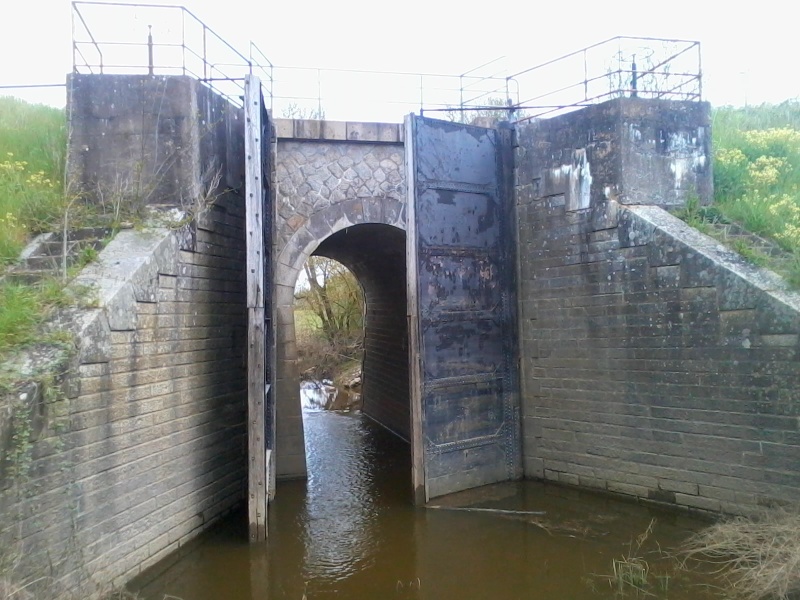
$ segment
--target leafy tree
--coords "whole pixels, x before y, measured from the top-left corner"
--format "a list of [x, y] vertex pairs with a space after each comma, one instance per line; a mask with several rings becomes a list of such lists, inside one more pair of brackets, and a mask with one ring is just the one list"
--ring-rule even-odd
[[352, 273], [339, 262], [325, 257], [311, 256], [303, 267], [308, 285], [297, 292], [298, 303], [314, 312], [319, 329], [330, 344], [358, 342], [363, 328], [363, 294], [359, 284]]

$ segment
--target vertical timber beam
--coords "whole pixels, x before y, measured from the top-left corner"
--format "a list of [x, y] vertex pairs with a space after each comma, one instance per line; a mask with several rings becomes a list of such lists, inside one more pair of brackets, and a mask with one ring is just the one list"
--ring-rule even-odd
[[277, 314], [277, 286], [273, 285], [276, 269], [277, 245], [276, 225], [277, 221], [277, 204], [276, 197], [277, 191], [275, 166], [277, 158], [277, 138], [273, 127], [272, 116], [265, 108], [262, 114], [267, 122], [263, 137], [262, 151], [266, 154], [261, 159], [268, 159], [264, 175], [269, 183], [268, 190], [265, 198], [270, 205], [264, 209], [264, 214], [270, 214], [269, 222], [265, 228], [265, 250], [269, 249], [269, 256], [264, 268], [269, 268], [266, 278], [269, 282], [270, 292], [269, 303], [265, 310], [268, 356], [266, 362], [268, 384], [266, 391], [266, 458], [268, 503], [275, 499], [276, 491], [276, 433], [277, 416], [276, 412], [277, 344], [276, 332]]
[[415, 504], [422, 505], [428, 501], [425, 472], [422, 406], [422, 387], [420, 325], [418, 305], [417, 246], [417, 231], [415, 219], [415, 163], [414, 159], [415, 123], [414, 118], [410, 115], [405, 117], [405, 156], [407, 200], [406, 262], [407, 272], [407, 304], [409, 363], [409, 394], [411, 421], [412, 471], [412, 485]]
[[248, 334], [248, 502], [249, 538], [251, 542], [265, 541], [267, 536], [267, 463], [265, 434], [266, 418], [265, 403], [267, 391], [266, 376], [265, 287], [267, 283], [264, 279], [264, 191], [262, 149], [262, 99], [260, 82], [257, 77], [247, 76], [245, 84], [245, 102], [246, 208], [246, 243]]

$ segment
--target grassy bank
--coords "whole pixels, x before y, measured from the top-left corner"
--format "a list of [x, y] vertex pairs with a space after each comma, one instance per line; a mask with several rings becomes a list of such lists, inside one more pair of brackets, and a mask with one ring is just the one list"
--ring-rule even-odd
[[[16, 260], [24, 246], [34, 234], [52, 229], [62, 218], [64, 200], [64, 165], [66, 145], [65, 111], [41, 105], [32, 105], [14, 98], [0, 97], [0, 274]], [[66, 301], [62, 283], [55, 280], [45, 280], [32, 286], [0, 281], [0, 358], [12, 348], [35, 341], [37, 328], [54, 306], [61, 305]]]
[[[690, 223], [702, 229], [703, 221], [723, 220], [740, 224], [746, 230], [772, 241], [788, 254], [778, 262], [767, 256], [762, 256], [741, 245], [734, 248], [752, 260], [779, 271], [795, 286], [800, 286], [800, 101], [788, 101], [778, 105], [763, 105], [737, 108], [723, 107], [714, 110], [712, 127], [713, 139], [715, 197], [712, 209], [701, 211], [689, 210], [684, 215]], [[705, 231], [713, 235], [714, 228]]]
[[64, 193], [63, 186], [66, 143], [65, 111], [50, 107], [30, 104], [14, 98], [0, 97], [0, 269], [15, 260], [31, 235], [38, 232], [49, 230], [61, 216]]

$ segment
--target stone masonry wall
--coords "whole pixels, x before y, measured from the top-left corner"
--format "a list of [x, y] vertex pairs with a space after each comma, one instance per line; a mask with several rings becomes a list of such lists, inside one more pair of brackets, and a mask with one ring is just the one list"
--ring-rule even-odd
[[[294, 326], [294, 286], [306, 260], [326, 238], [348, 227], [363, 224], [383, 224], [405, 229], [405, 207], [403, 128], [396, 124], [338, 122], [276, 119], [276, 249], [277, 263], [275, 268], [277, 323], [276, 327], [277, 349], [277, 443], [276, 460], [278, 477], [304, 476], [306, 472], [298, 375], [295, 364], [297, 353]], [[377, 236], [358, 251], [369, 253], [372, 247], [382, 245], [381, 237]], [[380, 352], [371, 352], [367, 359], [381, 360]]]
[[72, 75], [68, 77], [68, 107], [69, 131], [68, 174], [74, 190], [79, 190], [111, 212], [121, 202], [123, 209], [139, 209], [147, 205], [190, 206], [202, 192], [202, 187], [220, 173], [229, 179], [222, 184], [237, 190], [241, 185], [240, 173], [244, 167], [234, 164], [245, 155], [241, 110], [232, 106], [222, 97], [189, 76], [112, 75]]
[[110, 582], [120, 583], [179, 548], [243, 499], [246, 475], [246, 376], [242, 230], [229, 222], [241, 205], [238, 200], [221, 202], [207, 228], [197, 227], [195, 243], [167, 230], [122, 233], [102, 252], [98, 263], [85, 269], [77, 283], [96, 288], [101, 307], [68, 317], [80, 336], [80, 346], [65, 387], [68, 396], [51, 406], [43, 436], [32, 445], [31, 477], [6, 489], [1, 507], [3, 522], [17, 525], [5, 531], [4, 547], [16, 548], [24, 557], [18, 568], [21, 580], [33, 576], [53, 577], [37, 589], [36, 598], [89, 597]]
[[[194, 88], [183, 97], [190, 105], [172, 108], [208, 124], [208, 115], [213, 115], [213, 126], [185, 123], [202, 131], [185, 150], [181, 172], [172, 173], [187, 186], [171, 197], [174, 204], [194, 215], [190, 222], [180, 227], [122, 231], [74, 281], [75, 289], [86, 289], [84, 307], [67, 310], [52, 323], [54, 329], [66, 328], [75, 334], [77, 343], [68, 365], [61, 366], [55, 376], [32, 386], [19, 381], [20, 399], [28, 403], [34, 430], [17, 429], [29, 443], [0, 444], [0, 565], [0, 588], [37, 581], [15, 597], [87, 599], [99, 596], [186, 544], [243, 500], [246, 487], [246, 322], [244, 206], [241, 185], [244, 160], [235, 156], [243, 134], [238, 111], [207, 90]], [[88, 146], [73, 138], [70, 153], [98, 158], [120, 150], [118, 135], [98, 136]], [[100, 103], [98, 80], [79, 88], [93, 97], [73, 99], [73, 124], [80, 120], [80, 108]], [[49, 358], [41, 353], [31, 355], [30, 381]], [[219, 173], [220, 186], [212, 190], [204, 173]], [[136, 134], [149, 140], [158, 137], [151, 127]], [[118, 108], [126, 105], [124, 94], [115, 96]], [[163, 121], [147, 122], [163, 134]], [[107, 82], [119, 90], [120, 78], [113, 77]], [[152, 86], [164, 86], [163, 78], [151, 78]]]
[[[800, 295], [787, 292], [780, 278], [744, 263], [740, 257], [680, 222], [659, 206], [645, 206], [649, 193], [652, 204], [675, 205], [689, 192], [709, 198], [708, 122], [702, 105], [663, 104], [654, 112], [624, 99], [520, 129], [517, 167], [524, 458], [526, 475], [698, 509], [746, 514], [771, 503], [797, 501], [800, 488]], [[618, 169], [638, 151], [636, 166]], [[660, 112], [660, 124], [650, 120]]]

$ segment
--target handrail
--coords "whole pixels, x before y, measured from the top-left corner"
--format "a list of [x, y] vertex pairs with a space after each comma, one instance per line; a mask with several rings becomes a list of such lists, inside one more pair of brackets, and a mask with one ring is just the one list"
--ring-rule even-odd
[[[310, 114], [318, 117], [338, 108], [341, 121], [362, 118], [376, 106], [412, 106], [422, 114], [426, 111], [447, 111], [447, 118], [465, 121], [467, 113], [476, 111], [493, 116], [504, 113], [517, 122], [530, 118], [532, 109], [539, 115], [573, 109], [601, 99], [625, 95], [698, 101], [702, 94], [699, 41], [623, 36], [614, 37], [505, 76], [501, 56], [458, 74], [275, 65], [252, 40], [246, 53], [239, 50], [187, 8], [178, 5], [72, 0], [73, 12], [73, 72], [177, 74], [193, 77], [241, 107], [245, 75], [259, 75], [269, 108], [287, 116]], [[135, 26], [121, 35], [109, 25], [122, 19], [107, 19], [100, 11], [134, 11]], [[153, 16], [153, 25], [144, 36], [140, 15]], [[360, 100], [363, 112], [343, 118], [340, 114], [355, 108]], [[696, 65], [691, 63], [691, 50], [697, 49]], [[134, 39], [131, 32], [138, 32], [142, 39]], [[158, 12], [168, 11], [166, 18]]]
[[[95, 39], [84, 18], [77, 6], [78, 3], [73, 2], [73, 43], [73, 63], [74, 61], [74, 53], [77, 48], [74, 38], [75, 33], [74, 22], [74, 16], [76, 13], [79, 18], [97, 51], [100, 58], [100, 64], [99, 66], [101, 75], [103, 72], [103, 53]], [[82, 52], [80, 56], [83, 56]]]
[[222, 43], [246, 62], [250, 61], [215, 31], [206, 24], [190, 10], [185, 7], [180, 5], [158, 4], [148, 4], [124, 2], [102, 2], [94, 0], [72, 0], [73, 6], [80, 5], [89, 5], [106, 7], [111, 6], [133, 8], [158, 9], [165, 9], [178, 10], [190, 16], [206, 30], [211, 33]]
[[[94, 0], [72, 0], [73, 16], [73, 71], [77, 73], [85, 70], [93, 74], [98, 67], [101, 74], [120, 69], [128, 72], [146, 67], [149, 74], [159, 70], [195, 76], [239, 106], [243, 83], [232, 88], [221, 89], [213, 82], [242, 80], [244, 74], [253, 74], [253, 59], [246, 56], [186, 7], [167, 4], [142, 4], [130, 2], [101, 2]], [[149, 13], [168, 12], [171, 16], [153, 18], [159, 21], [173, 19], [175, 23], [173, 38], [166, 40], [128, 41], [97, 35], [95, 28], [102, 32], [106, 22], [92, 22], [89, 17], [92, 12], [132, 10]], [[124, 58], [110, 61], [105, 50], [112, 54], [129, 51], [131, 56], [135, 48], [146, 46], [150, 52], [147, 65], [142, 65], [139, 59]], [[153, 52], [178, 52], [180, 60], [169, 59], [155, 64]], [[99, 58], [99, 66], [89, 60], [83, 50], [87, 46], [93, 47]], [[190, 31], [196, 32], [198, 38], [192, 43], [187, 40]], [[189, 63], [197, 59], [199, 70]]]
[[661, 42], [668, 41], [678, 43], [686, 43], [695, 45], [699, 45], [699, 42], [694, 40], [672, 39], [647, 37], [625, 36], [616, 36], [590, 45], [578, 50], [569, 53], [562, 56], [528, 68], [509, 76], [509, 78], [514, 78], [532, 71], [580, 54], [592, 49], [620, 40]]
[[[626, 36], [616, 36], [511, 74], [508, 78], [530, 91], [527, 99], [519, 103], [516, 109], [547, 109], [542, 112], [522, 116], [515, 122], [571, 110], [614, 97], [629, 96], [694, 101], [702, 100], [702, 78], [700, 42], [691, 40]], [[543, 105], [529, 105], [543, 99], [550, 99]], [[696, 57], [690, 54], [696, 50]], [[560, 100], [561, 104], [553, 103]]]

